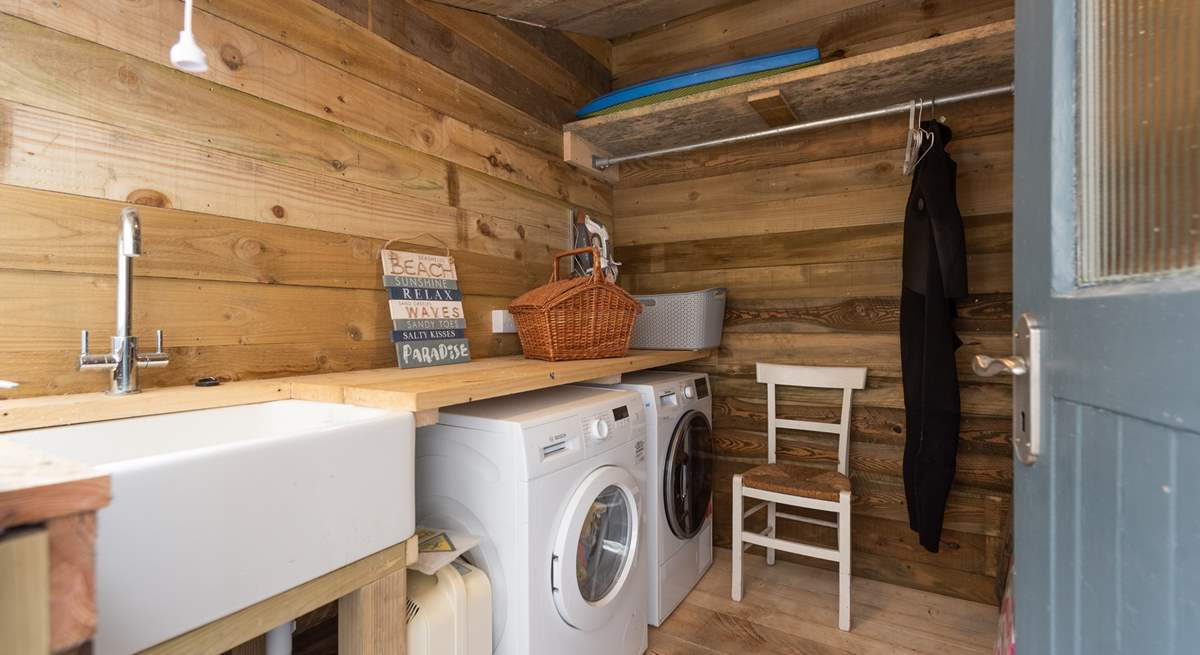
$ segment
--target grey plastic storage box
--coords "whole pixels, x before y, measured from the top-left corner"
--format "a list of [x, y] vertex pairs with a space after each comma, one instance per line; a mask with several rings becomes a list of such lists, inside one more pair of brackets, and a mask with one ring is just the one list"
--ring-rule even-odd
[[643, 306], [643, 311], [635, 321], [630, 347], [642, 349], [695, 350], [714, 348], [720, 345], [722, 333], [726, 296], [726, 288], [711, 288], [698, 291], [634, 296]]

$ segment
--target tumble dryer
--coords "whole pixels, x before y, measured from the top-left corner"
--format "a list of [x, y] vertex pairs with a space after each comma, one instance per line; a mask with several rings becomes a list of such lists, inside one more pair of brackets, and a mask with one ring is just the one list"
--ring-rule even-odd
[[707, 375], [687, 372], [644, 371], [624, 375], [620, 384], [586, 386], [628, 390], [638, 392], [647, 413], [646, 501], [648, 572], [648, 620], [655, 626], [661, 625], [710, 567], [712, 562], [712, 525], [711, 506], [713, 471], [712, 400]]
[[641, 655], [647, 646], [646, 581], [643, 520], [645, 464], [645, 415], [640, 397], [627, 391], [565, 386], [441, 409], [438, 424], [417, 430], [416, 461], [418, 523], [480, 535], [483, 541], [466, 556], [490, 577], [493, 594], [493, 650], [500, 655]]

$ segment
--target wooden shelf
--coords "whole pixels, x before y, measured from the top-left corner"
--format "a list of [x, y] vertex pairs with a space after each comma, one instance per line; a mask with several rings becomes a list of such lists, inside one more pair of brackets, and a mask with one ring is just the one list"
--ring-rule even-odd
[[[485, 358], [466, 363], [419, 369], [390, 368], [229, 383], [214, 387], [171, 387], [151, 389], [135, 395], [114, 397], [101, 393], [48, 396], [0, 401], [0, 433], [11, 431], [281, 400], [296, 399], [343, 403], [418, 413], [418, 426], [436, 422], [436, 410], [445, 406], [707, 358], [711, 351], [677, 351], [631, 350], [625, 357], [561, 362], [547, 362], [515, 356]], [[0, 469], [0, 490], [7, 472]]]
[[382, 369], [292, 379], [292, 397], [415, 412], [428, 412], [452, 405], [680, 363], [709, 357], [711, 351], [675, 351], [631, 350], [627, 356], [618, 358], [556, 362], [527, 359], [520, 356], [487, 358], [467, 363], [422, 369]]
[[771, 127], [750, 101], [750, 97], [777, 90], [800, 122], [874, 109], [922, 97], [939, 97], [1013, 82], [1013, 20], [1007, 20], [916, 42], [830, 62], [732, 86], [566, 124], [564, 128], [564, 140], [584, 141], [590, 148], [613, 157], [749, 133]]

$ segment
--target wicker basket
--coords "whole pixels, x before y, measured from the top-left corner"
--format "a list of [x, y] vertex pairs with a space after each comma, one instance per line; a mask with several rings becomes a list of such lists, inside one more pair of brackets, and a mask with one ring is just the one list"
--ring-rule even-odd
[[604, 279], [601, 267], [593, 266], [593, 276], [559, 280], [558, 263], [560, 258], [591, 252], [593, 263], [601, 260], [596, 248], [580, 248], [559, 253], [554, 256], [554, 269], [547, 284], [529, 291], [513, 301], [509, 308], [517, 327], [524, 354], [528, 358], [555, 361], [616, 357], [626, 355], [635, 319], [643, 307], [629, 293]]

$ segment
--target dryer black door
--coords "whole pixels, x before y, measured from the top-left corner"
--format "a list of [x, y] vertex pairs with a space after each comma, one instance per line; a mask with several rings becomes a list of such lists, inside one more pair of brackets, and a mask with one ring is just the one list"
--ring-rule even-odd
[[713, 459], [712, 429], [708, 418], [700, 411], [692, 410], [684, 414], [675, 429], [668, 447], [663, 472], [663, 494], [667, 520], [671, 530], [679, 539], [687, 539], [696, 535], [702, 528], [709, 506], [712, 488]]

